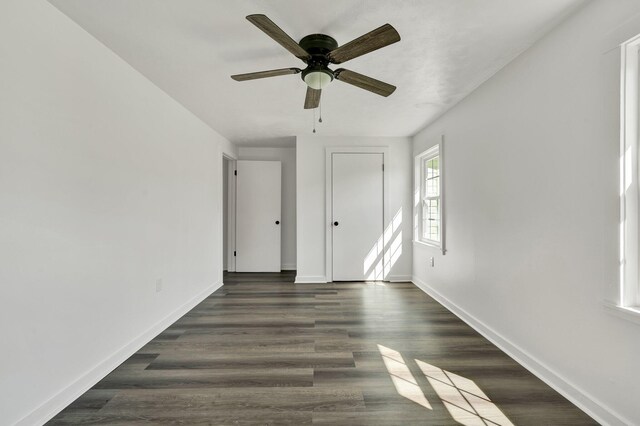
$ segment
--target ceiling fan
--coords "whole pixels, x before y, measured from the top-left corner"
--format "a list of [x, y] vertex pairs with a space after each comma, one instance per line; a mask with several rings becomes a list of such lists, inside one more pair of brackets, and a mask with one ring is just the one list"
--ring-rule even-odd
[[346, 69], [340, 68], [334, 71], [328, 68], [330, 63], [339, 64], [400, 41], [400, 36], [393, 26], [386, 24], [339, 47], [335, 39], [327, 35], [321, 34], [313, 34], [305, 36], [297, 43], [271, 20], [267, 16], [260, 14], [253, 14], [245, 18], [298, 58], [307, 64], [306, 68], [302, 69], [294, 67], [242, 74], [232, 75], [231, 78], [237, 81], [242, 81], [301, 73], [302, 80], [308, 85], [304, 106], [305, 109], [312, 109], [319, 106], [322, 89], [335, 79], [377, 94], [386, 97], [393, 93], [397, 87], [375, 79]]

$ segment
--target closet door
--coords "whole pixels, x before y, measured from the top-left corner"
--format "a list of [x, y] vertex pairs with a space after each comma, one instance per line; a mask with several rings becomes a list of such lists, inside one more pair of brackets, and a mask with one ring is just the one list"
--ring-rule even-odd
[[281, 272], [281, 163], [277, 161], [237, 161], [237, 182], [236, 189], [237, 193], [236, 226], [236, 272]]
[[376, 275], [373, 270], [383, 259], [371, 259], [371, 254], [375, 249], [384, 231], [383, 221], [384, 209], [383, 197], [384, 193], [383, 161], [384, 157], [382, 153], [332, 153], [332, 223], [333, 281], [361, 281]]

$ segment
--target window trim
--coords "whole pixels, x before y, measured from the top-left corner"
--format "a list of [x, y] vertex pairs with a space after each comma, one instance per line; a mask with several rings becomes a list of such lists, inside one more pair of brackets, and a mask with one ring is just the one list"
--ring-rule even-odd
[[620, 182], [619, 277], [619, 294], [615, 303], [605, 301], [605, 305], [611, 309], [617, 309], [622, 317], [640, 317], [640, 240], [638, 233], [640, 222], [640, 200], [638, 196], [640, 172], [638, 158], [640, 143], [640, 34], [621, 44], [621, 83], [620, 94], [621, 98], [620, 131], [620, 161], [619, 166]]
[[[434, 144], [424, 151], [418, 154], [414, 158], [414, 235], [413, 242], [417, 244], [421, 244], [429, 247], [441, 249], [443, 255], [446, 253], [445, 244], [446, 239], [445, 210], [444, 161], [444, 136], [442, 136], [440, 141]], [[439, 159], [439, 190], [440, 242], [435, 241], [422, 238], [422, 209], [423, 195], [425, 190], [424, 186], [424, 162], [437, 156]]]

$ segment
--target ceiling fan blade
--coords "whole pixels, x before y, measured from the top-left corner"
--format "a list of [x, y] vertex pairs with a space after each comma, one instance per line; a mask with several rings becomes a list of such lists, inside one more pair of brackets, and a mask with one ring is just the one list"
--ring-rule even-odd
[[382, 96], [386, 97], [390, 95], [396, 90], [395, 86], [389, 84], [372, 78], [355, 72], [344, 69], [338, 69], [333, 73], [336, 79]]
[[244, 81], [272, 77], [285, 75], [296, 74], [301, 72], [301, 70], [297, 68], [285, 68], [281, 69], [272, 70], [257, 72], [241, 74], [236, 75], [232, 75], [231, 78], [237, 81]]
[[339, 64], [400, 41], [400, 36], [393, 26], [386, 24], [345, 44], [335, 49], [329, 53], [330, 62]]
[[298, 58], [306, 62], [311, 56], [296, 42], [272, 21], [266, 16], [262, 14], [252, 14], [254, 15], [249, 15], [245, 18], [265, 33]]
[[304, 109], [313, 109], [318, 107], [320, 102], [321, 94], [321, 90], [312, 89], [311, 87], [307, 87], [307, 91], [305, 100]]

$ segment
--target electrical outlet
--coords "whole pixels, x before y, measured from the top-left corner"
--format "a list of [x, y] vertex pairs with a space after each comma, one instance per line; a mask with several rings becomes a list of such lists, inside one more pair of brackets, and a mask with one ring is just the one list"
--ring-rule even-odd
[[430, 257], [430, 266], [433, 267], [435, 266], [435, 259], [434, 257]]
[[156, 292], [158, 292], [162, 291], [163, 282], [164, 281], [160, 278], [156, 280]]

